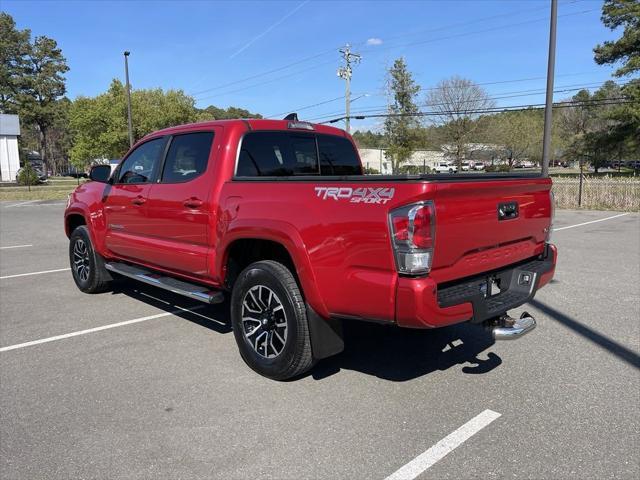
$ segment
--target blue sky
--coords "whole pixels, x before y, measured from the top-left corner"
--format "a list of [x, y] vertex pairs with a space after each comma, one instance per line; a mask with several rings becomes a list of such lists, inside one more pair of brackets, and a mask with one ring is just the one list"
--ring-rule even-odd
[[[31, 28], [33, 35], [46, 35], [57, 40], [71, 68], [67, 75], [69, 97], [102, 93], [114, 77], [124, 79], [122, 51], [131, 50], [130, 71], [133, 88], [175, 88], [195, 96], [197, 105], [239, 106], [268, 116], [314, 104], [328, 102], [299, 112], [302, 119], [324, 119], [337, 117], [344, 108], [344, 82], [335, 75], [341, 61], [337, 49], [348, 41], [363, 59], [355, 69], [352, 83], [353, 111], [372, 109], [385, 105], [384, 88], [385, 70], [398, 56], [404, 56], [417, 82], [424, 88], [433, 87], [438, 81], [456, 74], [480, 83], [495, 98], [498, 105], [517, 105], [543, 102], [546, 70], [549, 0], [385, 1], [175, 1], [28, 1], [2, 0], [1, 8], [13, 16], [20, 28]], [[595, 65], [592, 50], [595, 44], [620, 35], [605, 28], [600, 21], [601, 1], [560, 0], [559, 9], [556, 89], [591, 86], [610, 78], [613, 68]], [[354, 121], [355, 128], [376, 128], [377, 120]], [[556, 93], [556, 99], [567, 98], [575, 91]], [[296, 64], [266, 75], [261, 74], [301, 60]]]

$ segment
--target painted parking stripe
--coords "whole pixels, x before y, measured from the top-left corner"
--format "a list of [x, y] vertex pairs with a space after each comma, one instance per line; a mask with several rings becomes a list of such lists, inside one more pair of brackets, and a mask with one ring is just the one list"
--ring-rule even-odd
[[33, 203], [34, 203], [40, 200], [29, 200], [31, 201], [26, 201], [8, 205], [6, 205], [6, 208], [17, 207]]
[[628, 215], [630, 213], [626, 213], [618, 214], [616, 215], [604, 218], [572, 225], [553, 229], [554, 232], [577, 227], [586, 225], [605, 221], [617, 218]]
[[0, 250], [8, 249], [25, 248], [34, 246], [31, 244], [26, 244], [24, 245], [17, 245], [0, 247]]
[[42, 344], [61, 340], [73, 337], [89, 334], [120, 327], [143, 322], [172, 315], [183, 312], [187, 312], [191, 313], [194, 310], [204, 308], [204, 305], [191, 308], [184, 308], [176, 306], [176, 309], [171, 311], [143, 317], [93, 328], [45, 338], [4, 347], [0, 347], [0, 352], [4, 352], [19, 349], [25, 348]]
[[26, 207], [36, 207], [57, 206], [62, 206], [67, 204], [64, 202], [60, 202], [58, 203], [45, 203], [35, 204], [33, 203], [27, 204], [13, 205], [16, 207], [21, 207], [19, 208]]
[[471, 437], [487, 426], [502, 415], [492, 410], [485, 410], [440, 441], [423, 453], [386, 478], [385, 480], [413, 480]]
[[0, 279], [7, 279], [28, 276], [37, 275], [51, 273], [59, 272], [68, 271], [71, 269], [69, 268], [64, 268], [60, 269], [48, 270], [45, 271], [33, 272], [18, 274], [4, 276], [0, 276]]

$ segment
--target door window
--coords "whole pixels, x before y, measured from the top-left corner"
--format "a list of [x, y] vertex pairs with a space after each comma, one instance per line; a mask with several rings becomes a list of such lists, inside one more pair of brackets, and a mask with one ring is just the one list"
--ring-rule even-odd
[[123, 162], [118, 175], [118, 183], [133, 184], [147, 183], [150, 182], [159, 161], [165, 141], [165, 138], [157, 138], [144, 143], [136, 148]]
[[214, 135], [214, 132], [196, 132], [173, 137], [164, 165], [162, 177], [162, 183], [168, 183], [185, 182], [197, 177], [206, 171], [210, 151]]

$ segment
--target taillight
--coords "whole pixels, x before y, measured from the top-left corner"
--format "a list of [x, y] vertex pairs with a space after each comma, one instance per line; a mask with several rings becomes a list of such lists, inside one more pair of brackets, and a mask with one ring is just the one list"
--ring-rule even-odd
[[396, 209], [390, 212], [390, 225], [392, 241], [397, 268], [399, 273], [413, 275], [420, 275], [428, 273], [431, 269], [434, 244], [435, 210], [432, 202], [421, 202]]
[[552, 237], [554, 220], [555, 218], [555, 196], [552, 190], [549, 191], [550, 201], [550, 206], [551, 210], [550, 215], [550, 223], [546, 236], [546, 243], [550, 243]]

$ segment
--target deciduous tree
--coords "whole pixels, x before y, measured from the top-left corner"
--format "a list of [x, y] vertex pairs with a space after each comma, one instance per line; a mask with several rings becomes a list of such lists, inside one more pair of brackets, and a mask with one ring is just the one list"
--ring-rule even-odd
[[434, 116], [429, 117], [434, 124], [440, 128], [433, 130], [439, 134], [442, 147], [448, 155], [454, 158], [457, 163], [459, 170], [466, 154], [467, 146], [471, 138], [475, 134], [479, 124], [476, 120], [480, 115], [479, 111], [491, 108], [495, 105], [485, 90], [471, 81], [457, 76], [439, 82], [436, 87], [428, 92], [425, 105], [428, 110], [435, 112]]

